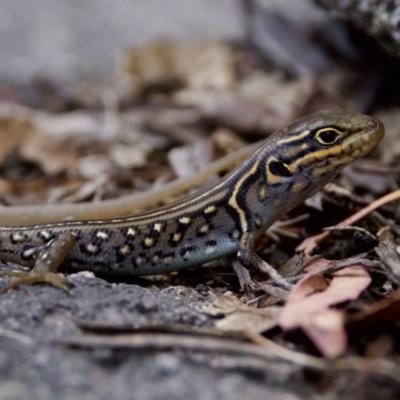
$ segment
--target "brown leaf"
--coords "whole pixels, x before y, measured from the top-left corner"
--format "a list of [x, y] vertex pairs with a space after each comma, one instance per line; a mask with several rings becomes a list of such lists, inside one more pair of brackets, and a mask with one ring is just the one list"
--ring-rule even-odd
[[232, 313], [244, 304], [242, 301], [232, 294], [232, 292], [228, 292], [221, 296], [217, 297], [211, 304], [207, 305], [204, 309], [205, 313], [212, 316], [221, 316]]
[[131, 95], [138, 95], [143, 87], [155, 85], [167, 85], [179, 87], [179, 83], [198, 89], [206, 89], [221, 90], [233, 88], [236, 82], [235, 71], [235, 54], [232, 47], [220, 41], [210, 40], [201, 40], [183, 43], [178, 41], [158, 40], [130, 49], [123, 54], [119, 70], [122, 85], [127, 86]]
[[0, 135], [1, 139], [0, 154], [0, 163], [3, 163], [7, 156], [8, 156], [15, 150], [20, 147], [22, 143], [23, 143], [31, 137], [33, 130], [33, 124], [28, 118], [26, 119], [15, 117], [12, 115], [5, 115], [0, 117]]
[[217, 316], [224, 315], [226, 316], [215, 323], [215, 327], [223, 331], [244, 331], [244, 330], [261, 333], [276, 326], [277, 317], [282, 307], [272, 307], [261, 308], [251, 307], [243, 303], [235, 296], [231, 294], [226, 294], [215, 299], [212, 304], [207, 306], [205, 310], [206, 314]]
[[76, 169], [78, 162], [78, 155], [76, 150], [72, 143], [67, 143], [66, 141], [35, 131], [32, 135], [23, 142], [20, 149], [21, 154], [24, 159], [38, 164], [47, 175], [53, 176], [62, 172], [73, 169]]

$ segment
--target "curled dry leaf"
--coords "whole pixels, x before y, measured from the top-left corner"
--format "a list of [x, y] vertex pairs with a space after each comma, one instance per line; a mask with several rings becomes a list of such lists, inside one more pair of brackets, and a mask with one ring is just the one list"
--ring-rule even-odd
[[361, 265], [357, 265], [345, 268], [335, 273], [329, 285], [318, 271], [331, 262], [325, 259], [318, 259], [307, 268], [310, 272], [300, 281], [296, 284], [278, 319], [278, 324], [285, 330], [300, 328], [306, 333], [323, 355], [329, 358], [335, 358], [341, 355], [345, 351], [347, 340], [344, 328], [344, 311], [339, 309], [332, 309], [332, 307], [344, 302], [357, 299], [361, 292], [367, 288], [371, 281], [370, 276]]

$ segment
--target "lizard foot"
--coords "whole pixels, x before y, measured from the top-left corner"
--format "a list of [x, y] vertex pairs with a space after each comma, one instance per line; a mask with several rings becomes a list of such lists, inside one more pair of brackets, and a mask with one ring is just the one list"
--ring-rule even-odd
[[5, 291], [7, 291], [19, 286], [27, 284], [38, 283], [47, 283], [55, 287], [63, 290], [67, 290], [68, 279], [62, 275], [58, 273], [47, 271], [33, 271], [29, 272], [15, 271], [5, 271], [0, 274], [0, 277], [13, 277], [17, 278], [6, 286]]

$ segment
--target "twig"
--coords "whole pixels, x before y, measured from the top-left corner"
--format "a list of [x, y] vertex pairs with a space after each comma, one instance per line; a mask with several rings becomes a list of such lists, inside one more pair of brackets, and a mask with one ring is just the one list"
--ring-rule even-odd
[[[380, 198], [343, 221], [336, 225], [336, 227], [344, 227], [352, 224], [359, 220], [378, 208], [390, 202], [400, 199], [400, 189]], [[303, 241], [295, 250], [299, 252], [303, 250], [306, 255], [311, 255], [316, 246], [330, 235], [330, 231], [326, 231], [322, 233], [308, 238]]]
[[[382, 270], [380, 261], [370, 260], [366, 258], [366, 253], [363, 253], [356, 256], [343, 260], [329, 263], [328, 265], [318, 270], [312, 272], [317, 273], [323, 275], [329, 275], [340, 270], [350, 266], [358, 264], [370, 270], [376, 268]], [[307, 274], [303, 274], [295, 276], [288, 278], [291, 283], [295, 283], [304, 278]]]
[[350, 370], [368, 373], [373, 373], [389, 377], [398, 382], [400, 381], [400, 370], [395, 364], [381, 359], [371, 360], [354, 357], [345, 358], [332, 362], [324, 359], [287, 349], [281, 346], [257, 333], [246, 331], [242, 335], [258, 345], [251, 344], [228, 338], [212, 337], [202, 337], [200, 341], [198, 335], [182, 334], [148, 333], [113, 335], [93, 335], [77, 336], [57, 341], [66, 346], [100, 348], [119, 348], [137, 350], [163, 350], [180, 349], [192, 351], [202, 351], [216, 353], [222, 353], [239, 356], [253, 356], [264, 360], [279, 359], [297, 365], [317, 370]]

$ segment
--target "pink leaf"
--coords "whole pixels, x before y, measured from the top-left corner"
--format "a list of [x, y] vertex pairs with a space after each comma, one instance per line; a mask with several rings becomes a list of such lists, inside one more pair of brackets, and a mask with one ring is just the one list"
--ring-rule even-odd
[[362, 266], [358, 265], [347, 267], [335, 273], [329, 287], [323, 276], [317, 273], [330, 262], [322, 259], [316, 261], [318, 268], [314, 265], [309, 266], [310, 271], [294, 288], [278, 319], [279, 325], [285, 330], [301, 328], [310, 338], [323, 355], [329, 358], [336, 358], [345, 351], [347, 340], [346, 333], [344, 329], [344, 310], [330, 308], [346, 301], [357, 299], [360, 294], [371, 283], [371, 278]]

